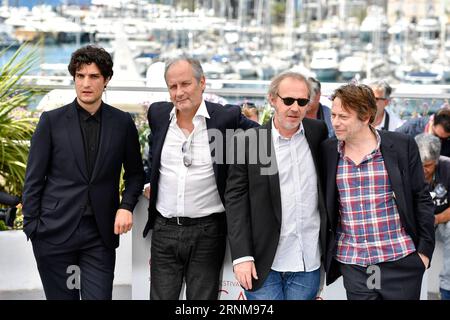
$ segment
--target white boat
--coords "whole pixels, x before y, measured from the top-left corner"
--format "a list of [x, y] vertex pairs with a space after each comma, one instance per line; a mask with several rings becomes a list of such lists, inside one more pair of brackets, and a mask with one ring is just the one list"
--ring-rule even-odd
[[64, 85], [68, 86], [72, 84], [72, 79], [68, 70], [67, 64], [63, 63], [41, 63], [40, 66], [40, 70], [37, 77], [36, 82], [37, 85], [41, 85], [43, 86], [48, 85], [52, 86], [53, 85]]
[[365, 59], [361, 56], [350, 56], [345, 58], [340, 62], [339, 66], [339, 70], [341, 79], [346, 81], [356, 78], [361, 79], [365, 77], [366, 73], [366, 64]]
[[339, 73], [338, 68], [339, 67], [338, 60], [338, 55], [337, 50], [333, 49], [326, 49], [324, 50], [319, 50], [314, 52], [312, 58], [310, 66], [311, 71], [316, 74], [316, 78], [320, 81], [324, 81], [331, 82], [336, 81]]
[[256, 78], [257, 74], [255, 66], [248, 60], [244, 60], [237, 62], [234, 66], [234, 70], [236, 73], [240, 75], [241, 79], [245, 79]]
[[413, 70], [411, 71], [406, 73], [403, 80], [408, 83], [427, 84], [437, 84], [442, 82], [443, 76], [442, 70], [437, 70], [434, 72], [427, 70]]

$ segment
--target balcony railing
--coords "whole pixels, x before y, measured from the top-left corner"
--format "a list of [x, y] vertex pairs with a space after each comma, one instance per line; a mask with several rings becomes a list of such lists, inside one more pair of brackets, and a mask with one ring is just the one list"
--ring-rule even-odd
[[[390, 110], [403, 119], [430, 114], [450, 102], [450, 85], [431, 85], [399, 84], [393, 86], [392, 100], [389, 106]], [[207, 80], [206, 98], [224, 103], [239, 104], [243, 102], [252, 102], [261, 109], [268, 105], [267, 94], [270, 81], [246, 80]], [[146, 79], [139, 79], [140, 87], [135, 80], [126, 81], [131, 86], [108, 86], [104, 99], [107, 103], [131, 112], [143, 112], [143, 107], [153, 102], [163, 100], [169, 100], [169, 96], [165, 87], [148, 87], [142, 86]], [[73, 100], [75, 96], [72, 79], [65, 77], [45, 77], [27, 76], [25, 79], [41, 90], [48, 93], [56, 89], [58, 91], [51, 96], [47, 95], [44, 101], [36, 100], [36, 106], [43, 110], [50, 109], [66, 104]], [[322, 83], [322, 97], [321, 102], [326, 105], [331, 106], [331, 101], [328, 99], [336, 88], [344, 83]]]

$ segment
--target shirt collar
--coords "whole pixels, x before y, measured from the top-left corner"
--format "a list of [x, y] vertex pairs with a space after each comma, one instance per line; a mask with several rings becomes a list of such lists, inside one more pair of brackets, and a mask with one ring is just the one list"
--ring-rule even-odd
[[[289, 138], [286, 138], [281, 135], [278, 130], [275, 126], [275, 117], [272, 117], [272, 134], [274, 141], [278, 141], [282, 139], [285, 140], [289, 140]], [[304, 128], [302, 123], [301, 121], [298, 129], [294, 135], [292, 137], [299, 135], [304, 134]]]
[[385, 109], [384, 111], [382, 121], [381, 120], [380, 124], [375, 128], [383, 131], [386, 126], [386, 115], [387, 111]]
[[86, 121], [91, 117], [99, 122], [100, 122], [101, 118], [102, 103], [96, 113], [92, 115], [86, 110], [82, 107], [80, 105], [76, 99], [75, 98], [75, 103], [77, 110], [78, 113], [81, 120]]
[[[198, 117], [202, 117], [209, 120], [210, 116], [206, 107], [206, 104], [204, 100], [203, 99], [195, 115], [194, 114], [194, 118]], [[170, 113], [169, 118], [171, 121], [172, 119], [176, 120], [177, 118], [176, 108], [174, 107], [173, 107]]]
[[[372, 154], [377, 151], [380, 150], [381, 142], [381, 138], [377, 130], [370, 126], [371, 131], [375, 134], [377, 142], [377, 147], [370, 153]], [[344, 151], [345, 141], [342, 141], [338, 140], [337, 148], [338, 152], [341, 156], [344, 156]]]

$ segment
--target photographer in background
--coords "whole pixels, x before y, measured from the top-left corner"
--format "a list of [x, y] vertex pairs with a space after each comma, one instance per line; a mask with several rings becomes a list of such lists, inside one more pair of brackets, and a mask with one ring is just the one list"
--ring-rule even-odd
[[444, 265], [440, 275], [440, 291], [442, 300], [450, 300], [450, 223], [446, 223], [450, 220], [450, 196], [448, 191], [450, 190], [450, 158], [444, 156], [440, 156], [441, 148], [441, 142], [439, 138], [431, 134], [422, 133], [416, 136], [415, 139], [418, 145], [426, 182], [428, 183], [431, 196], [435, 205], [435, 225], [437, 225], [436, 239], [443, 242], [443, 257]]

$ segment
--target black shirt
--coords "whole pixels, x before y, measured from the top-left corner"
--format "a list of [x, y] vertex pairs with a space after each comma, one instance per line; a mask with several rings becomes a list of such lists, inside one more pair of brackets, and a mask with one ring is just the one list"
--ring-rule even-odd
[[97, 154], [98, 150], [100, 134], [101, 120], [101, 106], [94, 115], [92, 115], [76, 103], [79, 119], [81, 129], [83, 138], [83, 142], [89, 178], [91, 178], [92, 172], [94, 167]]
[[[88, 178], [91, 178], [95, 163], [98, 151], [100, 138], [101, 120], [101, 114], [102, 108], [100, 107], [95, 114], [92, 115], [87, 111], [80, 106], [76, 100], [76, 103], [80, 126], [83, 138], [83, 143], [85, 154], [85, 158], [88, 171]], [[84, 215], [92, 215], [91, 199], [87, 199], [86, 208]]]

